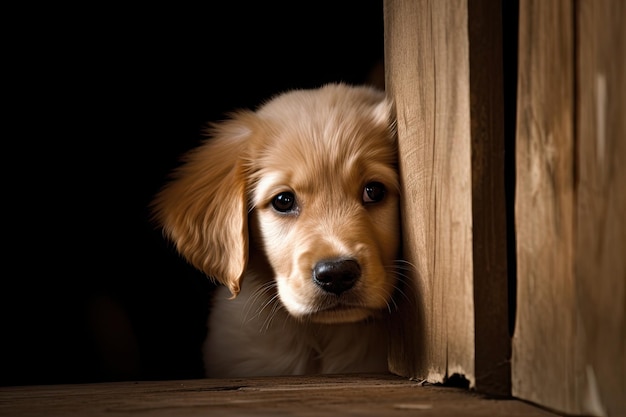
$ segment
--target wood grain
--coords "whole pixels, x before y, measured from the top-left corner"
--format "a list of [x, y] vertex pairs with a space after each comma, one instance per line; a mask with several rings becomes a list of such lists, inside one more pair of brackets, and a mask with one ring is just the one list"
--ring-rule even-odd
[[412, 314], [400, 317], [390, 361], [392, 371], [402, 374], [441, 383], [457, 373], [479, 391], [499, 395], [510, 395], [510, 337], [508, 331], [508, 312], [506, 210], [504, 182], [504, 135], [501, 10], [498, 4], [482, 0], [442, 2], [387, 0], [385, 6], [387, 89], [395, 99], [397, 111], [401, 174], [403, 182], [404, 255], [416, 268], [409, 294], [412, 302], [403, 307]]
[[626, 8], [620, 0], [602, 0], [591, 2], [556, 1], [552, 2], [525, 0], [520, 3], [520, 30], [517, 151], [517, 202], [516, 207], [518, 262], [518, 303], [516, 331], [513, 342], [513, 395], [571, 415], [620, 416], [625, 415], [626, 341], [626, 170], [623, 162], [626, 157], [624, 110], [626, 106], [626, 32], [623, 24]]
[[392, 348], [390, 364], [394, 372], [440, 382], [455, 374], [463, 376], [471, 386], [475, 386], [472, 224], [472, 195], [469, 81], [468, 20], [466, 1], [431, 1], [389, 0], [384, 3], [386, 81], [388, 90], [395, 100], [397, 110], [400, 163], [403, 191], [404, 254], [416, 269], [410, 280], [413, 287], [408, 292], [414, 311], [402, 317], [403, 323], [397, 331], [397, 342]]
[[575, 302], [578, 340], [575, 344], [584, 375], [577, 392], [584, 414], [619, 416], [626, 415], [626, 165], [626, 58], [626, 2], [618, 0], [595, 0], [590, 2], [579, 2], [577, 8], [577, 101], [576, 112], [577, 164], [575, 287], [576, 298]]
[[189, 417], [214, 415], [221, 416], [318, 416], [322, 415], [343, 416], [407, 416], [412, 415], [445, 417], [462, 415], [467, 417], [484, 416], [496, 417], [505, 416], [554, 417], [551, 413], [518, 401], [487, 399], [465, 390], [422, 385], [404, 378], [385, 375], [330, 375], [324, 376], [236, 379], [218, 380], [205, 379], [177, 381], [148, 381], [52, 386], [8, 387], [0, 388], [0, 416], [58, 417], [89, 416], [112, 416], [121, 417], [164, 416]]
[[580, 376], [574, 360], [575, 352], [571, 345], [575, 341], [573, 264], [574, 184], [574, 138], [573, 133], [574, 97], [574, 76], [573, 13], [571, 0], [552, 1], [526, 0], [520, 3], [518, 103], [517, 111], [516, 194], [517, 271], [518, 293], [516, 327], [513, 343], [513, 395], [570, 413], [576, 412], [577, 408], [567, 386]]

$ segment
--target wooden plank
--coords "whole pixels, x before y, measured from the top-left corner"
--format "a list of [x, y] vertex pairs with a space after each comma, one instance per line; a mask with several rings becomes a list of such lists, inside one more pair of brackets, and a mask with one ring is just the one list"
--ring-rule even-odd
[[513, 340], [512, 375], [512, 391], [515, 396], [569, 413], [578, 412], [570, 387], [580, 375], [576, 368], [574, 343], [576, 331], [574, 322], [573, 241], [574, 208], [573, 203], [574, 174], [573, 145], [574, 78], [573, 23], [572, 1], [566, 0], [551, 1], [524, 0], [520, 2], [519, 33], [519, 53], [516, 160], [516, 182], [517, 300], [516, 328]]
[[577, 108], [576, 115], [577, 147], [576, 246], [575, 266], [576, 282], [576, 316], [579, 320], [577, 330], [580, 343], [576, 343], [585, 377], [581, 382], [579, 397], [583, 413], [593, 415], [624, 416], [626, 412], [626, 165], [626, 28], [623, 21], [626, 16], [626, 3], [621, 0], [596, 0], [579, 2], [577, 6]]
[[568, 0], [554, 1], [524, 0], [520, 2], [519, 31], [519, 68], [517, 108], [516, 177], [517, 287], [517, 314], [513, 348], [512, 390], [514, 396], [570, 413], [578, 411], [570, 394], [570, 385], [580, 374], [575, 368], [573, 343], [576, 330], [572, 319], [574, 311], [573, 262], [573, 221], [574, 217], [573, 196], [574, 167], [573, 154], [573, 102], [574, 97], [572, 3]]
[[205, 379], [178, 381], [146, 381], [72, 385], [9, 387], [0, 388], [0, 416], [60, 417], [87, 416], [117, 416], [121, 417], [164, 416], [190, 417], [211, 415], [226, 416], [318, 416], [322, 415], [343, 416], [405, 416], [418, 414], [422, 416], [455, 417], [461, 415], [469, 417], [481, 416], [500, 417], [508, 416], [555, 417], [553, 414], [519, 401], [487, 399], [464, 390], [432, 386], [424, 386], [404, 378], [384, 375], [370, 376], [327, 375], [326, 376], [234, 379], [220, 380]]
[[607, 416], [621, 416], [625, 414], [626, 342], [626, 262], [626, 172], [623, 161], [626, 156], [624, 110], [626, 106], [626, 33], [622, 20], [626, 13], [624, 3], [617, 0], [578, 2], [575, 10], [571, 1], [547, 2], [527, 0], [520, 3], [520, 20], [517, 159], [517, 193], [518, 307], [513, 349], [513, 395], [568, 414]]
[[440, 382], [457, 373], [474, 386], [474, 322], [472, 224], [472, 185], [471, 176], [468, 27], [467, 1], [444, 1], [386, 0], [384, 4], [386, 82], [388, 91], [395, 100], [397, 110], [400, 163], [403, 191], [404, 254], [415, 269], [408, 284], [413, 285], [405, 291], [409, 300], [403, 309], [390, 355], [390, 367], [395, 373]]

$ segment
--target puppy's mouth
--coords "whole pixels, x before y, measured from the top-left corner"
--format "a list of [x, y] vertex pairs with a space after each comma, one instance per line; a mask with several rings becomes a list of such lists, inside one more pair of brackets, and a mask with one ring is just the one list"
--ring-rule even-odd
[[300, 310], [301, 318], [318, 323], [348, 323], [361, 321], [373, 317], [379, 316], [381, 313], [380, 307], [369, 306], [362, 297], [363, 295], [357, 290], [342, 294], [338, 296], [331, 294], [323, 293], [316, 296], [314, 301], [308, 304], [304, 311]]
[[306, 302], [295, 302], [295, 299], [291, 297], [286, 298], [280, 297], [281, 302], [291, 316], [299, 320], [320, 323], [332, 324], [357, 322], [382, 315], [381, 306], [368, 306], [357, 291], [350, 294], [344, 294], [338, 297], [330, 294], [319, 294]]

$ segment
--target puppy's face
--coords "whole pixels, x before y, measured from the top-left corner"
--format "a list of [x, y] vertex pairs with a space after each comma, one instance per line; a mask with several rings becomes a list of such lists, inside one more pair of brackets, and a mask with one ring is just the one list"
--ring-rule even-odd
[[318, 96], [313, 106], [306, 93], [293, 93], [268, 104], [258, 112], [265, 124], [262, 142], [249, 162], [251, 200], [254, 208], [252, 228], [274, 272], [279, 298], [285, 307], [293, 316], [319, 322], [349, 322], [363, 319], [388, 306], [396, 283], [392, 265], [398, 253], [399, 237], [398, 181], [395, 140], [390, 124], [389, 105], [378, 96], [369, 96], [365, 91], [355, 91], [353, 97]]
[[[275, 288], [281, 303], [292, 316], [306, 320], [329, 323], [359, 321], [389, 307], [396, 282], [393, 266], [400, 240], [399, 225], [397, 155], [394, 124], [391, 106], [382, 93], [373, 89], [335, 84], [315, 90], [301, 90], [283, 94], [269, 101], [256, 112], [238, 112], [229, 120], [213, 126], [210, 140], [188, 155], [170, 183], [161, 191], [154, 201], [155, 217], [181, 254], [193, 265], [229, 288], [235, 297], [246, 283], [245, 277], [259, 274], [246, 274], [246, 269], [257, 269], [259, 256], [268, 262], [272, 274], [266, 277]], [[249, 256], [256, 258], [249, 264]]]

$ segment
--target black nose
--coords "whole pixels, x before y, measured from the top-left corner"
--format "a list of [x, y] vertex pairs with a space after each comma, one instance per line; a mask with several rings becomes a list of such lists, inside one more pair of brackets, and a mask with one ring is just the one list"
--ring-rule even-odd
[[313, 269], [313, 282], [325, 291], [338, 295], [352, 288], [361, 275], [361, 269], [359, 263], [354, 260], [342, 258], [338, 259], [326, 260], [318, 262]]

